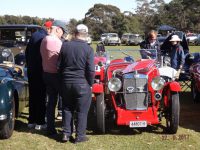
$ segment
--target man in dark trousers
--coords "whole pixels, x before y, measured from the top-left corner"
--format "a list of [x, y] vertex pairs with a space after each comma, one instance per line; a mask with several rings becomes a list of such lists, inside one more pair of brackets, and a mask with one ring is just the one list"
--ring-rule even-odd
[[75, 110], [77, 115], [77, 119], [76, 134], [75, 143], [87, 141], [88, 139], [86, 136], [87, 117], [89, 109], [91, 102], [91, 90], [94, 78], [94, 52], [92, 48], [86, 43], [86, 40], [88, 32], [88, 27], [83, 24], [79, 24], [76, 28], [75, 35], [75, 39], [68, 42], [64, 42], [60, 52], [60, 55], [58, 60], [58, 64], [59, 72], [61, 76], [63, 104], [63, 137], [61, 141], [66, 142], [73, 139], [72, 135], [73, 131], [73, 119]]
[[45, 123], [46, 103], [45, 96], [46, 98], [46, 91], [45, 86], [43, 80], [43, 76], [42, 61], [40, 53], [40, 47], [42, 39], [47, 35], [47, 28], [51, 28], [50, 27], [52, 23], [49, 21], [45, 23], [43, 27], [34, 33], [33, 34], [27, 46], [25, 53], [27, 69], [28, 80], [29, 84], [29, 110], [28, 127], [30, 128], [34, 128], [38, 130], [44, 129], [46, 127]]

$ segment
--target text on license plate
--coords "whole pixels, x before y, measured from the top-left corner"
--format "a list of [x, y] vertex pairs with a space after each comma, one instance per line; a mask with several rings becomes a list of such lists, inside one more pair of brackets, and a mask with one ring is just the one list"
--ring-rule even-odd
[[130, 127], [147, 127], [147, 121], [130, 121], [129, 126]]

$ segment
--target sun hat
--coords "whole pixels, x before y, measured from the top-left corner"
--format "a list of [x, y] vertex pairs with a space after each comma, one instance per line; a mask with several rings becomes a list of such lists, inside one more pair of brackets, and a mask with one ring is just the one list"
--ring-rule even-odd
[[169, 41], [181, 41], [181, 40], [178, 35], [173, 35]]
[[76, 26], [76, 28], [77, 32], [86, 33], [88, 33], [88, 27], [87, 26], [83, 24], [80, 24]]
[[44, 24], [45, 27], [50, 28], [52, 25], [52, 21], [46, 21]]
[[62, 28], [63, 32], [66, 33], [67, 33], [67, 30], [66, 23], [60, 20], [54, 20], [52, 24], [52, 26], [56, 26]]

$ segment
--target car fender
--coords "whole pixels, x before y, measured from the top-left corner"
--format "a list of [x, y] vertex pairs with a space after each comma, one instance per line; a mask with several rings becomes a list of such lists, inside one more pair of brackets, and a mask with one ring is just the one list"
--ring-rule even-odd
[[174, 92], [178, 92], [181, 91], [181, 87], [179, 83], [175, 81], [171, 82], [169, 84], [169, 90]]
[[104, 91], [103, 84], [101, 83], [94, 83], [92, 87], [92, 92], [95, 93], [103, 93]]
[[9, 114], [11, 107], [11, 101], [13, 97], [13, 93], [11, 88], [8, 87], [8, 85], [2, 84], [0, 86], [0, 100], [1, 98], [0, 107], [0, 120], [3, 120], [8, 118], [10, 114]]

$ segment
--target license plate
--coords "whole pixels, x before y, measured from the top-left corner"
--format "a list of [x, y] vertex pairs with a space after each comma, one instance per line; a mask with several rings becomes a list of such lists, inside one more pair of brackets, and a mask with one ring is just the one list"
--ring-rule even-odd
[[129, 127], [133, 128], [134, 127], [147, 127], [147, 121], [131, 121], [130, 120]]

